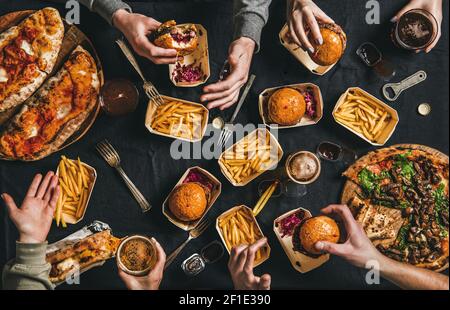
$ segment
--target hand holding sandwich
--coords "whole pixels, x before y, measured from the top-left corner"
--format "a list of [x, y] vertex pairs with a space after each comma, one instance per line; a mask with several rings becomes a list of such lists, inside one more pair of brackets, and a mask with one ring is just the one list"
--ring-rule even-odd
[[149, 34], [158, 29], [161, 23], [149, 17], [139, 14], [131, 13], [123, 9], [116, 11], [113, 17], [113, 24], [122, 32], [134, 49], [139, 55], [148, 59], [156, 64], [172, 64], [177, 62], [177, 51], [173, 49], [167, 49], [159, 47], [150, 42], [148, 38]]
[[243, 245], [233, 248], [230, 255], [228, 266], [234, 286], [236, 290], [270, 290], [271, 281], [271, 277], [269, 274], [265, 274], [260, 277], [254, 275], [253, 271], [255, 256], [256, 252], [267, 243], [267, 238], [263, 238], [249, 246]]
[[[301, 47], [311, 53], [315, 51], [313, 45], [322, 45], [324, 41], [320, 31], [319, 22], [328, 24], [332, 24], [335, 22], [325, 13], [311, 0], [288, 0], [287, 11], [287, 22], [289, 29], [289, 34], [294, 42]], [[313, 39], [317, 42], [311, 43], [308, 35], [311, 31]]]
[[138, 276], [133, 276], [126, 273], [119, 268], [119, 275], [122, 280], [126, 286], [130, 290], [158, 290], [163, 277], [164, 268], [166, 260], [166, 255], [163, 249], [159, 243], [152, 237], [152, 241], [157, 252], [157, 261], [153, 269], [150, 271], [148, 275], [140, 277]]
[[9, 216], [19, 231], [19, 242], [24, 243], [41, 243], [45, 242], [52, 223], [53, 217], [60, 191], [58, 184], [58, 177], [52, 172], [48, 172], [44, 179], [41, 174], [35, 176], [28, 190], [20, 208], [18, 208], [13, 198], [8, 194], [4, 193], [2, 196], [8, 210]]

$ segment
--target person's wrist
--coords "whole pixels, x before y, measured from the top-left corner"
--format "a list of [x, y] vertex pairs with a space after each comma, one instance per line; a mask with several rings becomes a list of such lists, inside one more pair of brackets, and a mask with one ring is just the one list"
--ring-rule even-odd
[[256, 43], [253, 39], [246, 37], [240, 37], [234, 41], [235, 46], [236, 44], [241, 46], [247, 51], [251, 51], [251, 53], [253, 53], [256, 47]]
[[42, 238], [34, 237], [36, 236], [31, 236], [24, 234], [20, 234], [19, 237], [18, 241], [21, 243], [32, 244], [36, 244], [45, 242], [47, 240], [42, 240]]
[[125, 20], [129, 17], [131, 13], [128, 11], [124, 9], [118, 9], [114, 14], [112, 18], [112, 24], [117, 28], [120, 30], [121, 30], [122, 26], [123, 25]]

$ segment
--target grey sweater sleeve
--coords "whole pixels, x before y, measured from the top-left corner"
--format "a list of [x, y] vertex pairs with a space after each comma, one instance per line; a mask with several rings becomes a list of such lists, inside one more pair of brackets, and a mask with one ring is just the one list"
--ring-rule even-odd
[[46, 262], [46, 253], [47, 243], [33, 244], [28, 244], [17, 242], [16, 245], [16, 257], [5, 265], [2, 276], [2, 280], [3, 288], [9, 290], [47, 290], [55, 288], [49, 280], [50, 264]]
[[257, 46], [256, 51], [259, 51], [262, 30], [269, 18], [269, 7], [271, 3], [271, 0], [234, 0], [234, 39], [241, 37], [247, 37], [255, 41]]
[[115, 12], [120, 9], [124, 9], [130, 12], [132, 11], [130, 6], [124, 2], [120, 0], [77, 0], [81, 3], [87, 7], [92, 11], [96, 12], [106, 20], [112, 25], [112, 19]]

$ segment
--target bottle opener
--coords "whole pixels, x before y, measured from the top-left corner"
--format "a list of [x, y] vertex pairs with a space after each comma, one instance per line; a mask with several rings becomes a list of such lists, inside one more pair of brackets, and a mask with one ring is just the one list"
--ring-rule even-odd
[[[397, 100], [401, 93], [406, 90], [426, 80], [427, 78], [427, 73], [424, 71], [418, 71], [418, 72], [414, 74], [402, 81], [398, 83], [390, 83], [385, 85], [382, 90], [383, 90], [383, 94], [386, 99], [390, 101], [394, 101]], [[393, 96], [390, 96], [392, 92]], [[388, 91], [391, 90], [391, 92]]]

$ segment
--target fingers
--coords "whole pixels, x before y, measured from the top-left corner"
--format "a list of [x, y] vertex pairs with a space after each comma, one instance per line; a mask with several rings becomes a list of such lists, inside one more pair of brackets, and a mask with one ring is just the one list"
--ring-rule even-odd
[[233, 105], [237, 100], [239, 95], [239, 91], [236, 91], [236, 92], [224, 98], [210, 102], [207, 106], [208, 109], [212, 109], [218, 107], [222, 110]]
[[235, 265], [236, 266], [241, 253], [244, 252], [247, 248], [247, 246], [243, 245], [241, 245], [237, 247], [233, 247], [231, 251], [229, 260], [228, 265], [228, 267], [230, 271], [236, 269]]
[[146, 36], [140, 36], [132, 41], [133, 48], [135, 49], [138, 54], [149, 59], [156, 64], [171, 64], [176, 63], [177, 59], [177, 51], [173, 49], [166, 49], [158, 47], [151, 43]]
[[42, 175], [40, 174], [36, 174], [27, 192], [26, 196], [29, 197], [35, 197], [40, 183], [42, 179]]
[[248, 247], [246, 247], [246, 249], [240, 253], [237, 259], [234, 272], [239, 272], [243, 270], [247, 260], [248, 254]]
[[247, 256], [244, 268], [244, 271], [248, 273], [252, 273], [253, 272], [254, 262], [256, 254], [257, 251], [267, 243], [267, 239], [266, 238], [262, 238], [250, 246], [247, 250]]
[[315, 15], [318, 20], [324, 23], [330, 23], [332, 24], [336, 22], [331, 18], [324, 12], [321, 10], [319, 9], [315, 12], [314, 13]]
[[316, 250], [321, 252], [322, 253], [327, 253], [338, 256], [346, 256], [348, 253], [347, 249], [348, 249], [346, 244], [337, 244], [324, 241], [319, 241], [321, 242], [318, 242], [314, 245]]
[[48, 172], [42, 181], [39, 186], [36, 194], [36, 198], [43, 199], [43, 198], [49, 187], [50, 182], [54, 175], [55, 174], [51, 171], [49, 172]]
[[156, 249], [157, 255], [157, 262], [155, 265], [154, 270], [158, 270], [163, 271], [164, 269], [165, 264], [166, 260], [166, 256], [165, 252], [159, 243], [159, 242], [155, 241], [157, 240], [153, 238], [151, 239]]
[[241, 83], [236, 83], [230, 88], [224, 91], [220, 92], [206, 94], [202, 95], [200, 99], [201, 99], [202, 102], [208, 102], [213, 103], [214, 101], [215, 100], [220, 99], [233, 94], [237, 91], [235, 90], [239, 90], [242, 85]]
[[49, 200], [48, 206], [49, 210], [53, 213], [56, 208], [57, 202], [60, 194], [60, 188], [57, 184], [51, 191], [52, 192], [50, 202]]
[[136, 279], [132, 276], [126, 273], [118, 266], [118, 274], [121, 279], [124, 283], [125, 285], [128, 289], [132, 289], [135, 285]]
[[351, 233], [358, 229], [358, 227], [357, 223], [349, 209], [346, 205], [331, 205], [321, 210], [322, 213], [328, 215], [335, 214], [339, 216], [343, 221], [348, 234], [352, 234]]
[[323, 39], [320, 30], [319, 25], [312, 11], [308, 10], [305, 14], [306, 16], [306, 20], [308, 25], [317, 44], [322, 45], [323, 43]]
[[17, 206], [14, 201], [12, 197], [9, 194], [5, 193], [1, 195], [1, 196], [8, 210], [9, 216], [12, 217], [18, 210]]
[[[295, 35], [295, 36], [300, 43], [300, 46], [310, 51], [310, 52], [314, 52], [314, 49], [307, 37], [303, 22], [303, 17], [300, 17], [300, 15], [297, 18], [297, 20], [294, 16], [294, 23], [292, 24]], [[302, 14], [297, 11], [296, 11], [293, 14]]]
[[413, 8], [409, 3], [408, 5], [407, 5], [400, 10], [391, 20], [391, 22], [397, 22], [403, 14], [407, 12]]
[[[209, 85], [204, 88], [204, 92], [207, 93], [219, 93], [224, 92], [231, 89], [237, 84], [241, 87], [246, 77], [245, 73], [237, 70], [236, 70], [230, 74], [227, 79], [214, 84]], [[239, 84], [239, 82], [241, 82], [240, 86]]]
[[[58, 176], [54, 175], [51, 179], [48, 187], [43, 199], [46, 205], [48, 204], [55, 194], [55, 189], [58, 188], [59, 188], [58, 183]], [[56, 195], [56, 201], [58, 197]]]
[[270, 290], [271, 282], [271, 276], [268, 274], [264, 274], [264, 275], [260, 277], [259, 288], [261, 290]]

